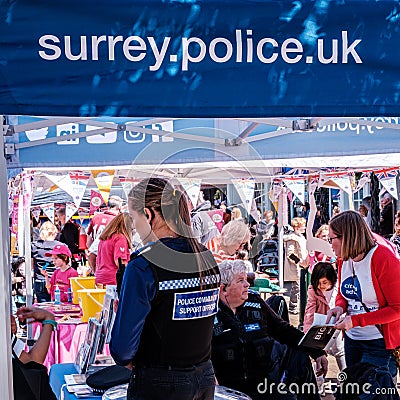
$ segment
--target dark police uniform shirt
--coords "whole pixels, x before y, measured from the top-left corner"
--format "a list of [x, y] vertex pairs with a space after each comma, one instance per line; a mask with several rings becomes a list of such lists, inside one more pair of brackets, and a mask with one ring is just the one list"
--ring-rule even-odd
[[213, 321], [218, 308], [219, 288], [219, 277], [215, 261], [210, 252], [204, 248], [201, 277], [198, 269], [195, 256], [185, 238], [168, 238], [149, 245], [135, 253], [126, 269], [121, 289], [121, 295], [110, 345], [111, 355], [118, 364], [125, 365], [133, 361], [135, 366], [170, 366], [181, 367], [194, 365], [209, 359], [211, 354], [211, 342], [213, 330]]
[[[256, 292], [249, 291], [248, 299], [236, 310], [236, 314], [223, 302], [219, 301], [219, 310], [214, 320], [214, 332], [212, 344], [212, 360], [216, 376], [220, 384], [228, 386], [240, 380], [256, 380], [268, 376], [269, 372], [273, 371], [276, 365], [285, 354], [286, 346], [279, 346], [279, 343], [299, 350], [298, 343], [303, 336], [301, 332], [279, 317]], [[310, 349], [305, 350], [300, 349], [315, 358], [325, 354], [321, 351]], [[279, 342], [276, 347], [275, 342]]]

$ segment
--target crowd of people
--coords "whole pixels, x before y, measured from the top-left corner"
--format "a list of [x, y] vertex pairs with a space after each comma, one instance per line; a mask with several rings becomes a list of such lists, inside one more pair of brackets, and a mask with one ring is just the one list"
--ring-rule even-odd
[[[213, 203], [222, 209], [223, 228], [219, 231], [210, 215], [211, 203], [200, 197], [198, 207], [192, 208], [184, 192], [175, 188], [164, 179], [152, 178], [142, 181], [133, 188], [128, 197], [128, 213], [121, 211], [122, 199], [111, 196], [107, 211], [94, 217], [88, 229], [88, 261], [99, 286], [118, 285], [119, 299], [110, 345], [111, 355], [117, 363], [133, 370], [128, 390], [128, 399], [213, 399], [216, 383], [241, 391], [255, 400], [270, 398], [283, 399], [320, 399], [319, 391], [284, 394], [277, 388], [280, 383], [286, 387], [307, 383], [316, 388], [327, 372], [327, 354], [334, 355], [340, 370], [365, 362], [387, 370], [395, 383], [398, 370], [393, 350], [400, 346], [400, 263], [397, 248], [400, 239], [400, 214], [393, 218], [392, 233], [384, 233], [394, 244], [372, 232], [368, 224], [368, 210], [366, 206], [358, 211], [336, 211], [329, 224], [312, 227], [315, 237], [331, 246], [332, 254], [307, 249], [305, 233], [306, 218], [294, 217], [284, 237], [284, 278], [289, 297], [289, 312], [299, 316], [299, 327], [294, 327], [285, 321], [255, 292], [249, 289], [248, 277], [256, 270], [262, 244], [277, 236], [277, 224], [272, 211], [268, 210], [256, 220], [244, 218], [239, 207], [233, 207], [230, 213], [220, 195]], [[73, 263], [75, 248], [66, 243], [73, 223], [63, 219], [61, 232], [49, 221], [40, 226], [39, 237], [32, 245], [35, 296], [38, 302], [53, 300], [55, 286], [62, 291], [61, 301], [66, 301], [68, 278], [78, 275]], [[326, 351], [299, 346], [299, 342], [318, 314], [326, 317], [326, 322], [334, 321], [336, 329], [343, 331], [344, 335], [336, 335]], [[22, 307], [18, 313], [21, 323], [29, 314], [47, 326], [54, 317], [37, 315]], [[388, 203], [384, 194], [382, 204], [382, 227], [387, 227]], [[47, 339], [41, 339], [44, 349]]]

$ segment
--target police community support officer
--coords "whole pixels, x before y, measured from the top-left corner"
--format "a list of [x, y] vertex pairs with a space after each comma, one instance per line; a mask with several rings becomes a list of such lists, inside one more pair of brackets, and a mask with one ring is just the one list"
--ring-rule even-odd
[[[308, 349], [306, 354], [297, 344], [303, 336], [301, 332], [279, 317], [256, 292], [248, 291], [249, 285], [246, 279], [246, 264], [241, 260], [228, 260], [219, 264], [221, 279], [221, 287], [219, 309], [214, 321], [214, 335], [212, 343], [212, 361], [219, 384], [244, 392], [254, 400], [271, 399], [319, 399], [318, 390], [314, 374], [308, 354], [317, 359], [317, 373], [326, 374], [327, 370], [327, 362], [324, 350]], [[278, 384], [282, 385], [278, 391]], [[312, 384], [306, 386], [302, 384]]]
[[192, 237], [186, 197], [163, 179], [151, 178], [141, 182], [133, 188], [129, 195], [128, 205], [136, 230], [145, 246], [133, 255], [125, 271], [117, 313], [110, 347], [113, 358], [120, 365], [133, 366], [134, 370], [128, 390], [128, 399], [210, 400], [214, 398], [215, 377], [210, 359], [214, 316], [217, 312], [219, 279], [218, 271], [212, 255]]

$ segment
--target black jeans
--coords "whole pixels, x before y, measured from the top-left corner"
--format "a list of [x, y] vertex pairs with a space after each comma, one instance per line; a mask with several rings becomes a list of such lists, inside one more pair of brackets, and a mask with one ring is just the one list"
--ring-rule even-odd
[[215, 378], [211, 360], [197, 365], [186, 368], [162, 367], [143, 367], [137, 368], [131, 379], [128, 389], [127, 400], [214, 400]]

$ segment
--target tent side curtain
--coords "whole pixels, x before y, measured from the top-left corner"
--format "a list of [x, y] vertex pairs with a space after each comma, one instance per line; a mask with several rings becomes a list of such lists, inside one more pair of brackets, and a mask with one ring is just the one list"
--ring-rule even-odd
[[0, 113], [12, 115], [88, 116], [245, 117], [292, 116], [368, 116], [376, 115], [397, 116], [400, 100], [398, 78], [400, 63], [397, 1], [353, 0], [342, 2], [232, 0], [204, 1], [116, 0], [111, 4], [104, 0], [69, 0], [32, 2], [28, 0], [2, 1], [0, 5]]

